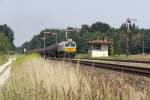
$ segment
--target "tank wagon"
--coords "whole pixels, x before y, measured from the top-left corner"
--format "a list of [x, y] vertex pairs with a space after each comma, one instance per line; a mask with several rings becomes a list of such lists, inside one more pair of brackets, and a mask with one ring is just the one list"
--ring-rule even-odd
[[74, 57], [76, 52], [76, 42], [71, 39], [69, 39], [65, 41], [61, 41], [60, 43], [51, 45], [45, 48], [42, 48], [34, 50], [33, 52], [37, 52], [43, 54], [41, 55], [46, 55], [46, 57]]

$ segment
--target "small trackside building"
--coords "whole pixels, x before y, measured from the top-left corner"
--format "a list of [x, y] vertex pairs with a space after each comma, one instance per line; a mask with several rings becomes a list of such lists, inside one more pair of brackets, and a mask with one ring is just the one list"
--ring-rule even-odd
[[109, 42], [105, 40], [94, 40], [89, 42], [88, 43], [88, 48], [89, 46], [88, 50], [88, 54], [90, 58], [103, 57], [108, 57], [109, 56], [108, 53], [108, 45], [112, 42]]

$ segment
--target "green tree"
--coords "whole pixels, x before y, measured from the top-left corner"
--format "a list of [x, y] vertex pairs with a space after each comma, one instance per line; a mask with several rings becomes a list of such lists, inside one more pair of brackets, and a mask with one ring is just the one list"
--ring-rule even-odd
[[14, 40], [14, 33], [12, 29], [8, 26], [5, 24], [4, 25], [0, 25], [0, 32], [4, 34], [4, 36], [8, 38], [8, 42], [9, 41], [11, 46], [9, 47], [12, 47], [8, 49], [15, 50], [15, 46], [13, 42]]
[[[93, 23], [91, 26], [86, 24], [80, 26], [82, 27], [78, 29], [77, 30], [72, 27], [68, 27], [67, 29], [73, 29], [74, 31], [68, 33], [68, 38], [72, 38], [77, 44], [77, 52], [80, 53], [87, 53], [88, 47], [88, 42], [95, 39], [106, 39], [112, 43], [109, 48], [111, 55], [116, 55], [123, 54], [127, 51], [125, 51], [126, 45], [126, 37], [127, 27], [125, 23], [122, 24], [120, 28], [112, 28], [109, 24], [101, 22], [95, 22], [97, 23]], [[130, 31], [128, 34], [129, 38], [129, 50], [131, 54], [135, 54], [140, 53], [142, 52], [143, 44], [142, 45], [143, 37], [143, 32], [144, 34], [144, 40], [145, 46], [144, 48], [146, 53], [150, 53], [150, 45], [149, 47], [150, 41], [150, 29], [140, 29], [134, 24], [129, 25]], [[25, 47], [29, 49], [29, 50], [32, 49], [43, 48], [43, 40], [41, 39], [44, 35], [44, 32], [52, 32], [57, 33], [57, 37], [58, 43], [65, 40], [65, 29], [51, 29], [47, 28], [43, 30], [40, 33], [32, 38], [31, 41], [25, 43], [22, 47]], [[46, 34], [46, 46], [48, 46], [54, 44], [56, 41], [56, 35], [54, 35]]]
[[0, 33], [0, 52], [5, 53], [6, 53], [10, 50], [11, 46], [11, 45], [7, 37], [2, 33]]

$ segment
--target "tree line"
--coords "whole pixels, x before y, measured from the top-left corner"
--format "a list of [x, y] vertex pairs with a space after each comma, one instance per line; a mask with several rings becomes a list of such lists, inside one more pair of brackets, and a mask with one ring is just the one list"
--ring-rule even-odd
[[15, 46], [13, 42], [14, 40], [14, 33], [12, 29], [8, 26], [5, 24], [4, 25], [0, 25], [0, 53], [8, 53], [16, 51], [15, 50]]
[[[118, 28], [114, 28], [109, 25], [109, 24], [101, 22], [97, 22], [90, 25], [86, 25], [88, 24], [81, 25], [81, 28], [78, 28], [68, 27], [68, 29], [74, 29], [74, 31], [73, 32], [69, 32], [68, 37], [73, 39], [77, 44], [77, 53], [87, 53], [88, 47], [88, 42], [95, 39], [106, 39], [111, 42], [110, 46], [109, 47], [109, 51], [110, 55], [117, 55], [126, 53], [125, 49], [126, 47], [126, 39], [128, 36], [129, 53], [132, 54], [139, 54], [143, 52], [143, 46], [144, 48], [144, 52], [146, 53], [150, 53], [150, 45], [149, 47], [150, 41], [150, 29], [143, 29], [139, 28], [134, 24], [130, 24], [129, 28], [130, 30], [131, 31], [127, 32], [127, 27], [126, 23], [124, 23]], [[32, 41], [25, 42], [19, 49], [18, 47], [18, 51], [22, 52], [25, 47], [28, 50], [32, 50], [40, 48], [43, 48], [43, 44], [44, 42], [42, 39], [43, 36], [46, 35], [46, 46], [48, 46], [54, 44], [56, 40], [55, 39], [56, 36], [54, 35], [44, 34], [44, 32], [52, 32], [57, 33], [57, 37], [58, 42], [65, 40], [65, 29], [54, 29], [46, 28], [48, 29], [41, 30], [41, 32], [33, 37], [31, 40]], [[144, 41], [144, 46], [143, 44]]]

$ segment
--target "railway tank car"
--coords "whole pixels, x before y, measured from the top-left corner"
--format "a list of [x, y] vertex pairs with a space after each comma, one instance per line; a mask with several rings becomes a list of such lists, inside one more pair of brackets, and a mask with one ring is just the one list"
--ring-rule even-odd
[[41, 55], [46, 55], [46, 57], [74, 57], [76, 52], [76, 42], [71, 39], [69, 39], [65, 41], [61, 41], [60, 43], [51, 45], [45, 48], [37, 49], [33, 51], [36, 52], [43, 54]]

